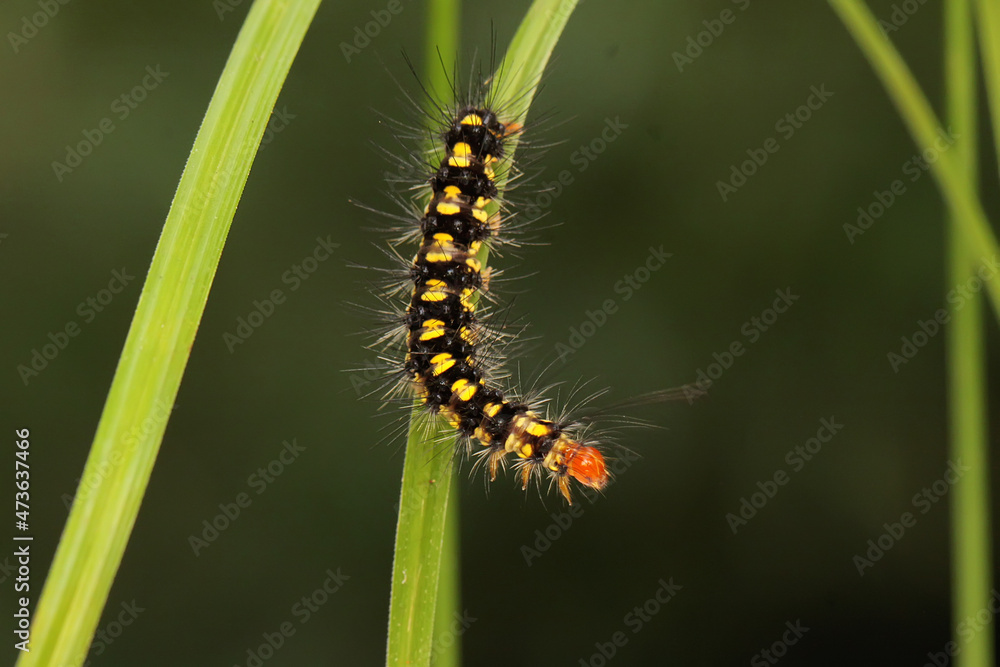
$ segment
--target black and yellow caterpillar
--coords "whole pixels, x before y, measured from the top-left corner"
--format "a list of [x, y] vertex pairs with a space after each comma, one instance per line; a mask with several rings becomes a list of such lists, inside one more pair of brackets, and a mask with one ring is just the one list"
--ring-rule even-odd
[[532, 477], [547, 472], [567, 501], [572, 503], [569, 478], [598, 491], [607, 484], [609, 477], [603, 454], [594, 446], [582, 443], [574, 424], [548, 420], [526, 403], [505, 398], [505, 392], [492, 381], [480, 349], [486, 330], [476, 316], [476, 299], [488, 287], [489, 275], [476, 255], [500, 232], [500, 214], [489, 215], [486, 207], [498, 196], [495, 169], [503, 162], [505, 142], [522, 129], [517, 124], [504, 125], [493, 111], [478, 104], [460, 106], [443, 128], [444, 156], [430, 180], [431, 198], [420, 220], [421, 245], [408, 270], [414, 289], [405, 313], [406, 346], [404, 372], [412, 382], [419, 398], [431, 412], [442, 414], [459, 433], [483, 446], [476, 454], [484, 458], [491, 481], [508, 454], [513, 454], [525, 488]]

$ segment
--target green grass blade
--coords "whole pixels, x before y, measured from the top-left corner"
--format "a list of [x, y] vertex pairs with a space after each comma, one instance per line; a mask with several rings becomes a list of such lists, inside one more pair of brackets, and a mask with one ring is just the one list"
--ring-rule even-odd
[[[861, 0], [828, 0], [870, 62], [889, 93], [913, 138], [921, 150], [931, 147], [941, 128], [932, 108], [898, 52], [881, 32], [875, 17]], [[974, 186], [963, 178], [963, 173], [951, 151], [943, 151], [930, 167], [960, 231], [966, 236], [970, 247], [974, 248], [978, 264], [985, 262], [998, 255], [998, 245]], [[1000, 322], [1000, 281], [991, 280], [984, 283], [997, 317]]]
[[[82, 665], [135, 520], [198, 327], [227, 233], [265, 126], [292, 61], [319, 4], [319, 0], [258, 0], [251, 8], [224, 69], [191, 152], [154, 255], [83, 473], [84, 480], [101, 480], [96, 489], [75, 499], [33, 620], [31, 650], [19, 658], [19, 667]], [[136, 442], [136, 433], [147, 434]]]
[[[461, 595], [460, 521], [459, 486], [457, 478], [452, 474], [443, 535], [438, 596], [435, 609], [431, 659], [433, 667], [458, 667], [461, 663], [461, 639], [453, 634], [452, 625], [456, 615], [460, 613]], [[460, 44], [461, 6], [459, 0], [431, 0], [428, 9], [428, 27], [423, 68], [423, 77], [431, 91], [443, 91], [448, 89], [448, 71], [441, 65], [456, 63]]]
[[[453, 472], [450, 453], [435, 452], [434, 444], [454, 431], [436, 420], [430, 429], [417, 428], [423, 408], [415, 404], [405, 455], [394, 561], [387, 648], [387, 664], [391, 666], [424, 667], [429, 665], [434, 633], [437, 602], [440, 586], [444, 537]], [[535, 0], [518, 30], [504, 59], [503, 91], [511, 98], [497, 98], [496, 105], [511, 110], [509, 121], [524, 123], [539, 81], [554, 48], [576, 4], [576, 0]], [[506, 181], [506, 174], [498, 174], [497, 183], [502, 193]], [[511, 140], [508, 144], [512, 155], [517, 143]]]
[[[948, 332], [949, 415], [950, 459], [962, 461], [970, 469], [953, 487], [950, 506], [951, 522], [952, 618], [956, 625], [962, 619], [975, 616], [987, 606], [992, 588], [992, 551], [990, 541], [990, 507], [988, 470], [986, 354], [981, 299], [974, 295], [962, 309], [954, 311]], [[972, 0], [948, 0], [945, 6], [947, 107], [949, 120], [961, 137], [954, 148], [956, 162], [966, 181], [973, 184], [978, 183], [977, 136], [976, 53], [972, 15]], [[949, 230], [949, 251], [946, 289], [966, 281], [975, 270], [977, 261], [975, 252], [952, 218]], [[963, 647], [955, 657], [955, 667], [989, 667], [995, 664], [992, 632], [979, 632], [969, 638], [954, 636], [954, 641]], [[997, 45], [981, 42], [984, 60], [1000, 57]], [[995, 86], [998, 61], [985, 64], [987, 83]], [[990, 101], [994, 111], [1000, 109], [999, 89], [993, 88]], [[993, 11], [980, 5], [980, 22]], [[989, 32], [980, 25], [980, 34], [984, 39]], [[994, 0], [990, 7], [1000, 9]]]
[[449, 90], [448, 77], [451, 70], [445, 70], [442, 64], [450, 68], [458, 56], [461, 16], [461, 4], [459, 0], [430, 0], [428, 8], [428, 22], [422, 75], [429, 89], [441, 94]]
[[976, 19], [979, 35], [979, 48], [982, 55], [984, 76], [993, 132], [992, 132], [996, 154], [1000, 158], [1000, 4], [995, 0], [976, 0]]

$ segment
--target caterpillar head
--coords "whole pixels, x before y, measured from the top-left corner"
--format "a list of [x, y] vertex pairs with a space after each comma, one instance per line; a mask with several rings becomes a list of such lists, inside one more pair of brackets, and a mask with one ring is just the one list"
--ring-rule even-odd
[[566, 457], [565, 463], [568, 474], [585, 486], [598, 490], [604, 489], [609, 479], [604, 458], [600, 451], [595, 447], [576, 444], [575, 448], [570, 449]]
[[569, 440], [565, 445], [560, 461], [565, 468], [565, 473], [558, 478], [558, 487], [560, 492], [570, 505], [572, 503], [570, 485], [567, 478], [571, 477], [587, 487], [600, 491], [607, 485], [609, 478], [604, 457], [597, 448]]

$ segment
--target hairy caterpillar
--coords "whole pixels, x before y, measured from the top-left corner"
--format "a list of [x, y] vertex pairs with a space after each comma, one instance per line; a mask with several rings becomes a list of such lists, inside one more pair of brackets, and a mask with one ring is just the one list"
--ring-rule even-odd
[[[610, 480], [607, 465], [599, 448], [585, 439], [582, 425], [574, 421], [546, 418], [539, 404], [514, 398], [501, 384], [487, 349], [500, 334], [476, 311], [478, 297], [488, 291], [490, 274], [477, 256], [483, 248], [496, 244], [509, 212], [487, 213], [487, 207], [498, 197], [497, 172], [507, 161], [506, 145], [524, 129], [516, 123], [502, 121], [505, 111], [492, 103], [494, 87], [491, 80], [449, 108], [437, 107], [439, 128], [436, 138], [440, 162], [427, 165], [434, 171], [416, 194], [426, 196], [428, 185], [431, 197], [421, 213], [417, 208], [401, 241], [419, 240], [419, 248], [411, 261], [404, 264], [405, 282], [410, 286], [409, 297], [396, 320], [394, 332], [380, 337], [379, 344], [406, 346], [405, 359], [390, 364], [428, 410], [447, 419], [486, 470], [491, 482], [513, 453], [514, 467], [520, 471], [523, 488], [546, 473], [567, 501], [572, 503], [570, 478], [594, 490], [602, 490]], [[400, 293], [406, 288], [397, 282], [392, 292]]]

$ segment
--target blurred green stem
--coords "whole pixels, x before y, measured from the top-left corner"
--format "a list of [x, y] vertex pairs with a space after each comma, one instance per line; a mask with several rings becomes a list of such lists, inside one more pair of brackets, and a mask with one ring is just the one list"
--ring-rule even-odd
[[[952, 620], [955, 626], [966, 618], [974, 617], [989, 603], [992, 587], [992, 551], [990, 542], [989, 477], [986, 403], [987, 399], [983, 311], [981, 298], [975, 295], [954, 311], [948, 332], [948, 347], [950, 455], [951, 461], [960, 461], [969, 469], [953, 488], [950, 506], [951, 520]], [[963, 178], [974, 187], [978, 181], [977, 138], [977, 77], [972, 0], [947, 0], [945, 7], [945, 56], [947, 116], [959, 137], [954, 148], [956, 167], [962, 171]], [[952, 217], [949, 227], [949, 251], [946, 289], [966, 281], [975, 272], [978, 263], [975, 250]], [[953, 639], [962, 648], [955, 658], [956, 667], [989, 667], [995, 664], [992, 631], [984, 631], [967, 638], [956, 635]], [[996, 49], [982, 43], [984, 58], [996, 57]], [[1000, 99], [993, 97], [990, 105], [1000, 105]]]
[[[879, 76], [918, 146], [922, 150], [933, 150], [935, 140], [944, 133], [930, 105], [898, 52], [880, 29], [875, 17], [861, 0], [828, 0], [838, 14]], [[985, 265], [998, 254], [998, 245], [976, 191], [975, 184], [966, 180], [957, 160], [950, 150], [935, 151], [938, 157], [931, 165], [931, 170], [947, 203], [949, 210], [962, 234], [967, 238], [968, 247], [975, 249], [977, 266]], [[1000, 323], [1000, 280], [990, 280], [983, 282]]]
[[[971, 639], [957, 634], [958, 623], [975, 616], [988, 604], [992, 592], [985, 367], [985, 348], [983, 339], [982, 302], [977, 294], [952, 310], [948, 336], [948, 390], [950, 433], [950, 459], [969, 468], [952, 489], [952, 620], [956, 627], [956, 664], [966, 667], [991, 667], [995, 664], [992, 629], [974, 634]], [[947, 0], [945, 7], [945, 59], [948, 121], [955, 145], [932, 164], [934, 174], [948, 204], [950, 217], [946, 292], [964, 283], [987, 262], [996, 257], [996, 241], [978, 197], [975, 47], [971, 0]], [[873, 15], [860, 0], [829, 0], [878, 73], [920, 148], [929, 148], [940, 129], [930, 105], [897, 51], [881, 32]], [[995, 138], [1000, 130], [1000, 87], [996, 78], [1000, 71], [1000, 3], [979, 1], [984, 68], [990, 95]], [[1000, 280], [986, 280], [987, 293], [1000, 320]]]
[[250, 10], [217, 85], [182, 176], [148, 272], [87, 461], [83, 477], [33, 619], [31, 649], [18, 660], [19, 667], [66, 667], [83, 663], [138, 512], [191, 349], [234, 212], [271, 111], [295, 55], [316, 10], [320, 0], [257, 0]]
[[1000, 156], [1000, 3], [996, 0], [975, 0], [976, 10], [976, 22], [978, 26], [979, 40], [979, 48], [982, 55], [983, 67], [983, 73], [989, 105], [990, 116], [993, 130], [992, 135], [997, 156]]

